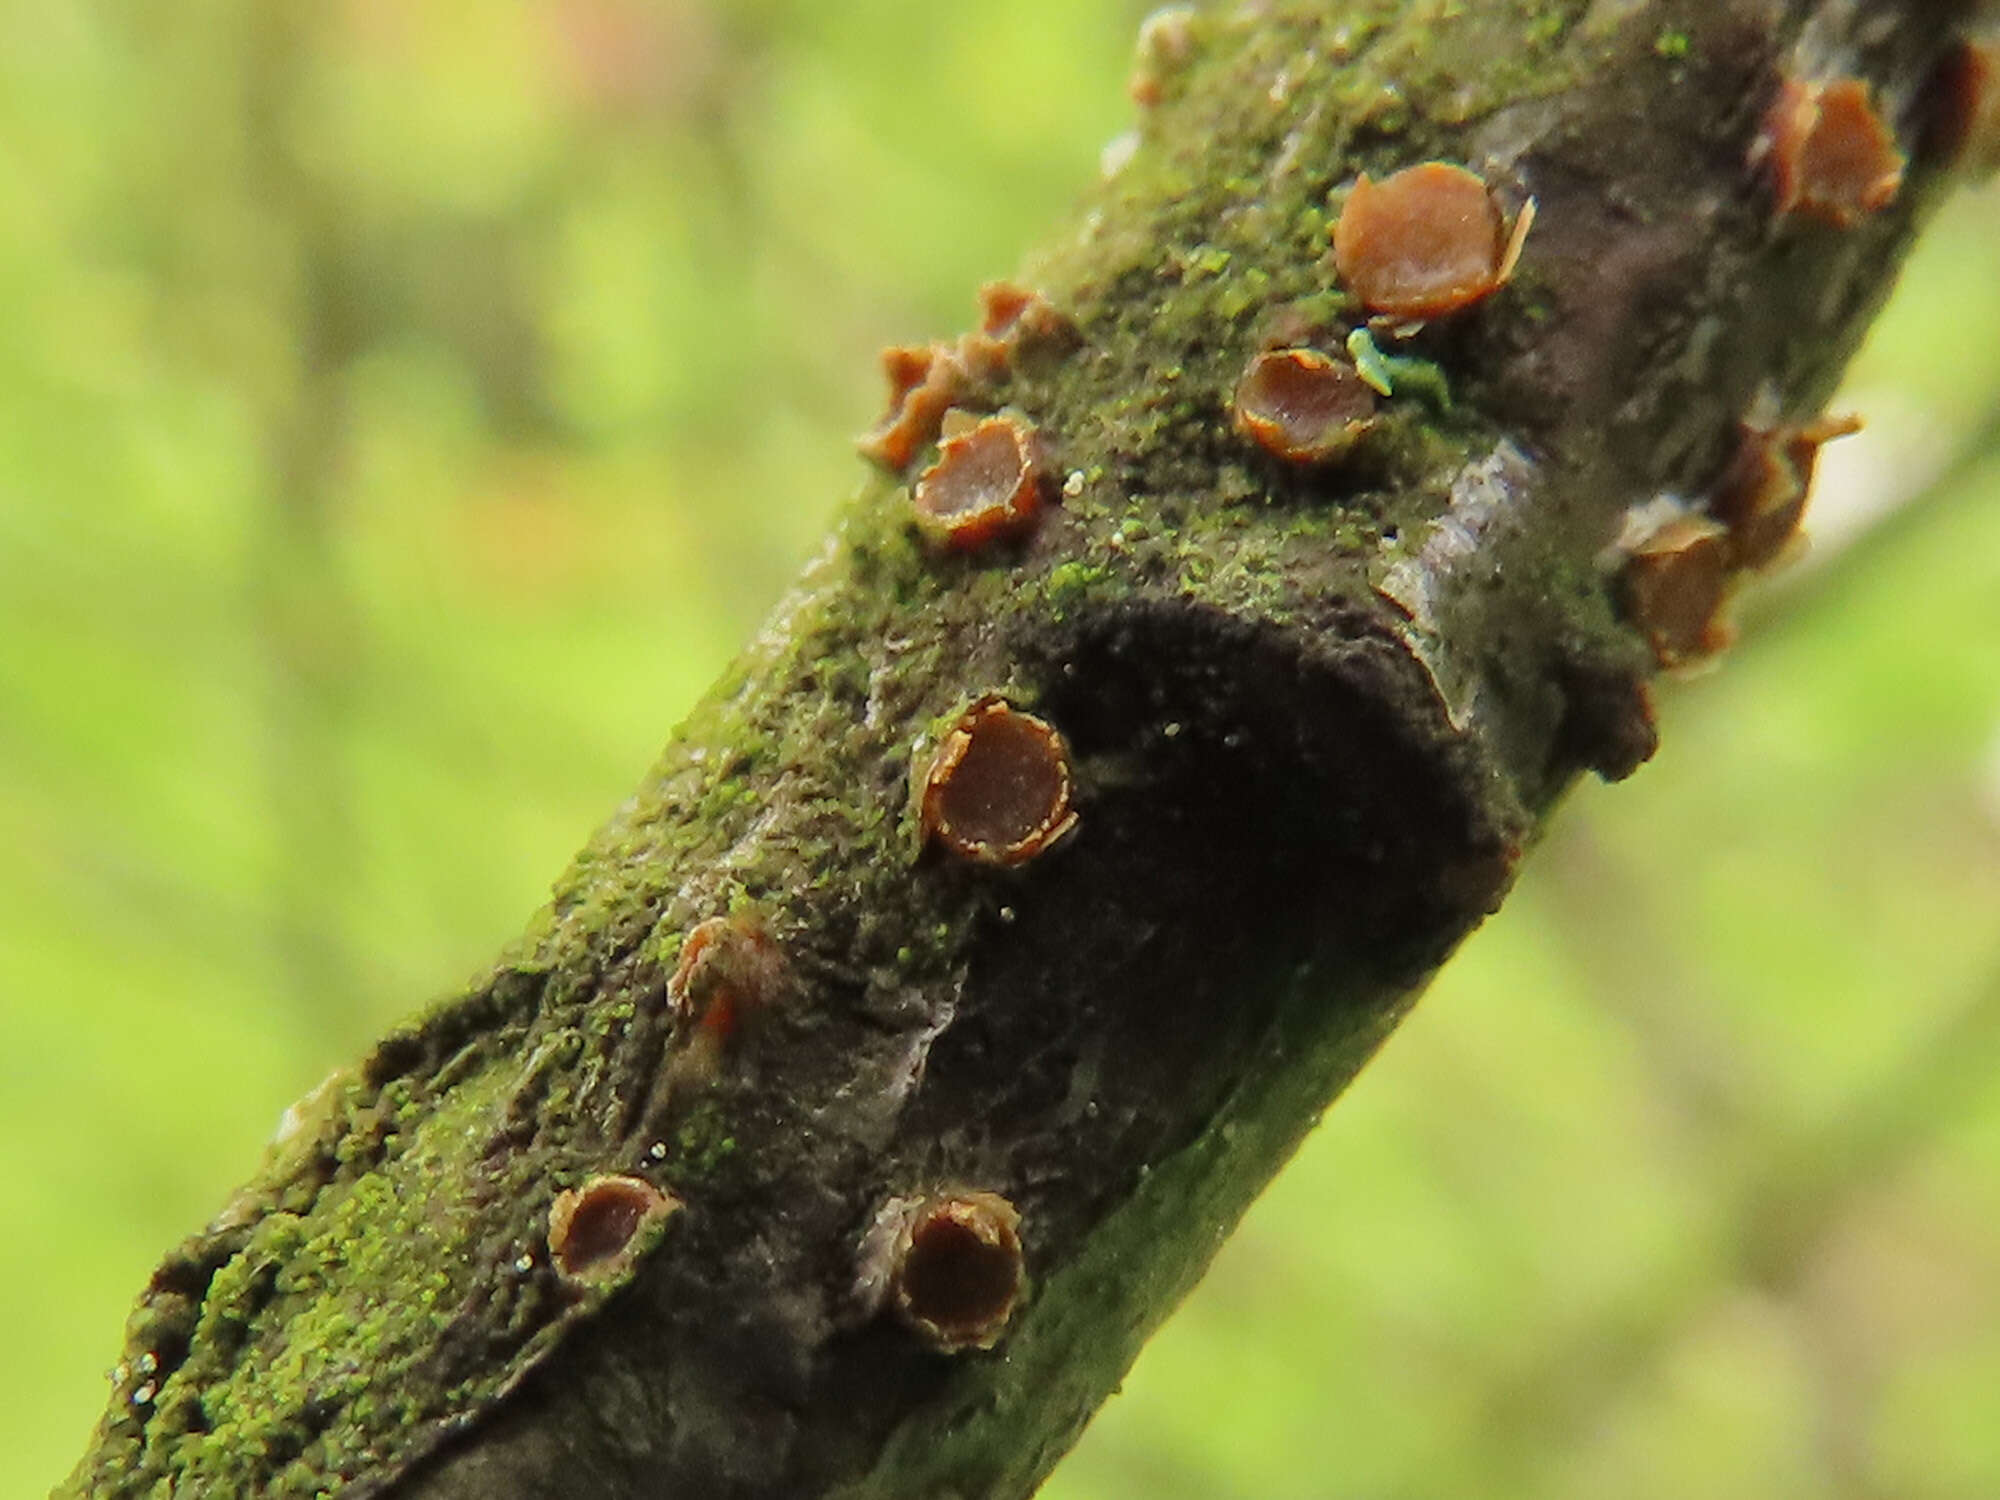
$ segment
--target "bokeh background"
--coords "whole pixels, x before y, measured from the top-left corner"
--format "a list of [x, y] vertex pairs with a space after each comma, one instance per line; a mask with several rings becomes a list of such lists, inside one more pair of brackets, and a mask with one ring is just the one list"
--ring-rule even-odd
[[[1059, 227], [1130, 114], [1121, 89], [1139, 4], [1076, 0], [943, 7], [890, 0], [188, 0], [0, 5], [0, 910], [1, 1494], [40, 1494], [81, 1452], [128, 1303], [159, 1252], [219, 1206], [291, 1099], [498, 950], [788, 579], [860, 473], [847, 441], [879, 408], [873, 349], [962, 327], [976, 287]], [[1756, 599], [1725, 669], [1665, 693], [1665, 749], [1633, 783], [1575, 797], [1506, 912], [1479, 935], [1250, 1219], [1049, 1488], [1059, 1500], [1377, 1497], [2000, 1496], [2000, 191], [1952, 203], [1852, 377], [1870, 432], [1827, 454], [1814, 561]]]

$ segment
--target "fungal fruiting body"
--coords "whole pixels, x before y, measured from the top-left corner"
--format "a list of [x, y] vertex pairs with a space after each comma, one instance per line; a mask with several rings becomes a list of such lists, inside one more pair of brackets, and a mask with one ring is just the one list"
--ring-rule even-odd
[[1007, 415], [983, 419], [944, 438], [937, 461], [923, 472], [912, 492], [917, 525], [931, 544], [948, 550], [973, 551], [1003, 539], [1020, 538], [1033, 528], [1041, 509], [1050, 474], [1038, 437], [1026, 423]]
[[751, 1012], [770, 1002], [780, 980], [781, 957], [774, 943], [756, 922], [742, 915], [706, 919], [687, 934], [668, 987], [677, 1015], [727, 1039]]
[[2000, 169], [2000, 37], [1963, 37], [1942, 65], [1934, 89], [1940, 109], [1936, 138], [1941, 156], [1956, 168], [1977, 177]]
[[1805, 211], [1839, 228], [1850, 228], [1892, 202], [1900, 190], [1906, 162], [1888, 125], [1873, 106], [1865, 83], [1851, 77], [1823, 83], [1786, 78], [1765, 118], [1763, 127], [1752, 149], [1752, 162], [1767, 164], [1778, 214]]
[[1733, 567], [1748, 570], [1766, 570], [1792, 553], [1809, 496], [1819, 448], [1827, 442], [1860, 430], [1858, 417], [1822, 417], [1808, 424], [1770, 429], [1744, 426], [1736, 452], [1710, 499], [1710, 511], [1726, 528]]
[[1018, 866], [1048, 850], [1076, 825], [1069, 751], [1060, 733], [1042, 719], [1016, 709], [996, 694], [973, 703], [946, 737], [931, 761], [921, 794], [920, 819], [924, 835], [970, 862], [997, 867]]
[[893, 346], [882, 351], [882, 365], [889, 384], [889, 406], [876, 426], [856, 441], [859, 452], [893, 474], [903, 474], [921, 451], [940, 437], [947, 413], [957, 406], [995, 404], [991, 391], [1023, 356], [1069, 349], [1082, 338], [1074, 322], [1039, 293], [1002, 280], [981, 289], [982, 326], [951, 343], [935, 342], [927, 346]]
[[1040, 293], [1003, 280], [982, 285], [979, 295], [982, 314], [980, 333], [967, 339], [979, 338], [996, 348], [1003, 366], [1011, 363], [1018, 354], [1072, 347], [1081, 337], [1075, 323]]
[[681, 1209], [680, 1201], [641, 1178], [627, 1175], [600, 1175], [557, 1195], [549, 1212], [548, 1241], [552, 1264], [564, 1282], [581, 1287], [615, 1278], [627, 1268], [643, 1230]]
[[1377, 183], [1364, 172], [1349, 193], [1333, 231], [1335, 262], [1341, 278], [1369, 310], [1404, 321], [1419, 321], [1455, 312], [1490, 295], [1509, 280], [1534, 217], [1533, 199], [1524, 206], [1510, 233], [1500, 208], [1483, 179], [1462, 167], [1434, 160], [1401, 170]]
[[936, 440], [945, 412], [970, 391], [970, 374], [958, 351], [941, 342], [926, 347], [898, 346], [884, 350], [881, 361], [891, 389], [888, 409], [878, 425], [856, 443], [862, 454], [894, 473], [903, 472], [923, 447]]
[[1560, 739], [1581, 763], [1590, 767], [1609, 783], [1630, 777], [1659, 750], [1658, 721], [1650, 682], [1621, 667], [1571, 663], [1561, 670], [1566, 703]]
[[1135, 50], [1134, 69], [1128, 84], [1129, 96], [1142, 108], [1149, 109], [1158, 105], [1164, 97], [1166, 80], [1185, 67], [1193, 52], [1193, 25], [1195, 13], [1192, 7], [1177, 6], [1156, 11], [1145, 18], [1139, 29]]
[[667, 1065], [670, 1083], [705, 1084], [717, 1075], [725, 1055], [747, 1023], [773, 1001], [783, 981], [783, 957], [775, 944], [755, 921], [741, 914], [708, 919], [696, 925], [684, 939], [675, 970], [668, 982], [668, 993], [681, 1024], [681, 1046]]
[[1019, 1298], [1023, 1281], [1023, 1251], [1019, 1232], [1020, 1216], [1008, 1199], [990, 1192], [966, 1192], [934, 1196], [915, 1206], [901, 1226], [893, 1251], [890, 1294], [897, 1316], [932, 1348], [944, 1353], [991, 1348], [999, 1342]]
[[1236, 387], [1232, 403], [1235, 430], [1270, 453], [1293, 464], [1327, 463], [1347, 454], [1372, 425], [1377, 403], [1376, 394], [1352, 365], [1315, 350], [1302, 348], [1265, 351], [1250, 361]]
[[1723, 651], [1735, 637], [1726, 615], [1732, 563], [1729, 535], [1723, 527], [1697, 514], [1679, 514], [1652, 529], [1629, 549], [1622, 575], [1623, 600], [1629, 617], [1645, 635], [1661, 668], [1688, 668]]

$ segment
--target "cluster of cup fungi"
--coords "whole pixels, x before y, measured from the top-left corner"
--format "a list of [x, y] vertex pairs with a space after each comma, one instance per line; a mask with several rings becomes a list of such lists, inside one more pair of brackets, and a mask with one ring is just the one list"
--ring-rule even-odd
[[[955, 341], [886, 350], [889, 409], [858, 446], [878, 466], [905, 480], [921, 455], [935, 453], [908, 488], [914, 528], [938, 554], [976, 554], [1031, 538], [1052, 498], [1052, 470], [1042, 434], [1019, 412], [981, 410], [982, 397], [1022, 355], [1066, 351], [1082, 341], [1075, 324], [1040, 294], [1003, 281], [983, 288], [981, 327]], [[1773, 568], [1795, 552], [1819, 446], [1859, 427], [1852, 417], [1742, 425], [1734, 454], [1700, 506], [1669, 500], [1637, 508], [1614, 553], [1621, 604], [1663, 670], [1703, 663], [1729, 643], [1728, 600], [1742, 578]], [[1536, 216], [1532, 197], [1509, 215], [1491, 186], [1464, 165], [1426, 160], [1376, 180], [1364, 172], [1350, 185], [1331, 235], [1334, 268], [1377, 332], [1396, 338], [1475, 306], [1509, 283]], [[1045, 855], [1077, 827], [1070, 751], [1057, 728], [995, 693], [967, 706], [922, 766], [916, 801], [922, 840], [975, 867], [1012, 870]], [[991, 1348], [1001, 1339], [1025, 1285], [1020, 1213], [993, 1191], [955, 1188], [886, 1204], [874, 1253], [887, 1253], [882, 1300], [925, 1345], [943, 1354]], [[1906, 160], [1862, 81], [1786, 78], [1765, 115], [1748, 163], [1765, 177], [1776, 213], [1848, 231], [1891, 204], [1900, 193]], [[1242, 371], [1229, 407], [1239, 437], [1283, 464], [1317, 468], [1344, 462], [1377, 424], [1383, 384], [1344, 353], [1302, 345], [1259, 349]], [[781, 981], [782, 955], [756, 922], [734, 915], [703, 921], [686, 936], [669, 992], [689, 1040], [681, 1067], [711, 1074], [746, 1021], [769, 1002]], [[548, 1219], [551, 1264], [564, 1284], [584, 1288], [621, 1274], [646, 1228], [681, 1210], [679, 1200], [635, 1175], [601, 1175], [557, 1196]], [[1968, 39], [1952, 55], [1945, 74], [1947, 152], [1973, 171], [2000, 167], [2000, 43]], [[1163, 11], [1143, 28], [1132, 94], [1143, 108], [1157, 105], [1192, 50], [1191, 12]]]
[[[1712, 663], [1734, 639], [1729, 603], [1744, 580], [1780, 566], [1798, 553], [1804, 543], [1800, 529], [1821, 445], [1859, 430], [1858, 418], [1825, 416], [1802, 423], [1743, 422], [1731, 457], [1700, 506], [1665, 500], [1634, 509], [1617, 550], [1622, 604], [1663, 670], [1682, 671]], [[1814, 80], [1787, 76], [1766, 112], [1747, 164], [1764, 175], [1778, 219], [1799, 216], [1834, 232], [1851, 231], [1895, 201], [1901, 190], [1907, 161], [1865, 84], [1854, 77]]]

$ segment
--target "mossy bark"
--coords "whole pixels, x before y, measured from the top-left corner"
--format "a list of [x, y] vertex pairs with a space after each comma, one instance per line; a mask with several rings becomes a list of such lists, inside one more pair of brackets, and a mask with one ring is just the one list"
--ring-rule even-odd
[[[107, 1417], [65, 1495], [479, 1496], [1026, 1496], [1065, 1450], [1258, 1191], [1503, 890], [1549, 809], [1579, 773], [1625, 774], [1649, 752], [1648, 652], [1602, 559], [1633, 504], [1714, 485], [1747, 412], [1798, 419], [1818, 410], [1944, 175], [1927, 87], [1964, 13], [1948, 0], [1525, 0], [1441, 3], [1269, 3], [1198, 17], [1157, 59], [1139, 147], [1031, 278], [1079, 332], [983, 374], [959, 404], [1032, 422], [1065, 483], [1034, 536], [967, 557], [919, 542], [903, 476], [867, 484], [795, 591], [484, 983], [418, 1020], [301, 1104], [255, 1181], [157, 1271], [131, 1322]], [[1348, 463], [1291, 469], [1235, 435], [1227, 401], [1246, 360], [1276, 337], [1337, 351], [1364, 316], [1335, 282], [1327, 230], [1346, 186], [1433, 157], [1472, 165], [1512, 213], [1533, 196], [1540, 212], [1513, 284], [1410, 341], [1423, 366]], [[1073, 752], [1079, 826], [1017, 869], [982, 869], [925, 846], [911, 789], [964, 705], [993, 692], [1059, 727]], [[994, 1350], [938, 1354], [881, 1309], [885, 1210], [946, 1187], [1001, 1194], [1020, 1212], [1029, 1290]], [[1750, 149], [1783, 73], [1867, 78], [1912, 162], [1901, 196], [1855, 229], [1775, 217]], [[556, 1274], [546, 1237], [553, 1198], [599, 1172], [640, 1175], [680, 1201], [616, 1277], [578, 1288]], [[763, 934], [777, 957], [726, 1037], [674, 1004], [668, 988], [689, 929], [723, 915]]]

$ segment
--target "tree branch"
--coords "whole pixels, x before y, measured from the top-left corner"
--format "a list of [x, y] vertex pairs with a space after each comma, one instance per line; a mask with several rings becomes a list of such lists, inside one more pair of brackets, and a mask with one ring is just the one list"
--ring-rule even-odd
[[[900, 406], [868, 445], [889, 470], [849, 507], [820, 559], [484, 983], [389, 1038], [298, 1106], [258, 1177], [157, 1271], [132, 1320], [108, 1415], [66, 1493], [471, 1496], [1021, 1496], [1034, 1490], [1298, 1140], [1504, 890], [1552, 804], [1585, 768], [1622, 776], [1652, 747], [1644, 680], [1669, 648], [1615, 543], [1666, 494], [1732, 570], [1750, 543], [1706, 517], [1750, 419], [1774, 429], [1813, 416], [1879, 299], [1946, 167], [1939, 78], [1966, 8], [1943, 0], [1603, 0], [1490, 6], [1266, 3], [1150, 24], [1141, 53], [1142, 135], [1074, 235], [1035, 267], [1038, 298], [990, 290], [986, 332], [895, 360]], [[1384, 320], [1383, 230], [1329, 232], [1358, 185], [1435, 158], [1472, 167], [1502, 228], [1533, 220], [1514, 280], [1476, 304]], [[1775, 105], [1854, 76], [1909, 165], [1829, 210], [1771, 132]], [[1239, 384], [1260, 350], [1295, 348], [1299, 388]], [[1331, 377], [1353, 431], [1314, 413]]]

